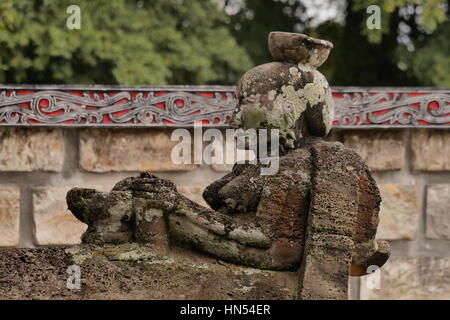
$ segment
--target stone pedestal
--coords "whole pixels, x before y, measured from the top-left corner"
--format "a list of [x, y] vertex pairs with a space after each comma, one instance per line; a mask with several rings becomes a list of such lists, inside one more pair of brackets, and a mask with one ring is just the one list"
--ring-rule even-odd
[[[165, 299], [221, 299], [281, 299], [285, 300], [295, 299], [297, 279], [297, 272], [286, 272], [266, 271], [234, 265], [181, 249], [163, 250], [133, 243], [121, 245], [107, 245], [100, 247], [85, 245], [66, 247], [53, 247], [34, 249], [0, 249], [0, 297], [4, 299]], [[67, 280], [72, 274], [66, 273], [70, 265], [79, 265], [81, 273], [81, 289], [67, 289]]]

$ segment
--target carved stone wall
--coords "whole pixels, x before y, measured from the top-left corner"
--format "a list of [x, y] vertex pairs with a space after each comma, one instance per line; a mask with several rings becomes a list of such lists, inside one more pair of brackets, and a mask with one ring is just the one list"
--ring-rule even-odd
[[[102, 127], [134, 127], [189, 126], [196, 122], [200, 122], [206, 126], [226, 126], [235, 107], [235, 87], [225, 86], [184, 86], [140, 87], [88, 86], [84, 87], [70, 86], [26, 86], [0, 86], [0, 126], [47, 126], [86, 127], [91, 126]], [[335, 107], [334, 126], [338, 128], [427, 127], [450, 126], [450, 91], [446, 89], [406, 88], [334, 87], [332, 91]]]

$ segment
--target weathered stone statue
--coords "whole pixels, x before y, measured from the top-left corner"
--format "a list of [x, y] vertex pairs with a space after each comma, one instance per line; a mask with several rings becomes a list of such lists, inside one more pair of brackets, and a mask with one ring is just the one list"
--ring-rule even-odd
[[237, 87], [238, 102], [233, 118], [233, 125], [244, 129], [255, 128], [280, 129], [280, 158], [278, 174], [261, 176], [261, 164], [236, 164], [231, 172], [205, 189], [203, 196], [212, 209], [197, 204], [178, 193], [173, 183], [145, 172], [139, 176], [121, 181], [109, 192], [101, 192], [91, 189], [73, 189], [66, 195], [69, 208], [78, 219], [89, 225], [83, 237], [85, 243], [96, 244], [138, 242], [160, 246], [186, 246], [229, 262], [261, 269], [298, 271], [298, 299], [347, 299], [348, 275], [364, 276], [368, 267], [374, 265], [381, 267], [389, 257], [390, 250], [387, 242], [374, 240], [378, 222], [379, 205], [381, 200], [377, 186], [368, 168], [357, 154], [340, 143], [321, 140], [330, 132], [333, 116], [333, 102], [327, 79], [316, 69], [326, 60], [333, 46], [330, 42], [316, 39], [300, 34], [273, 32], [269, 35], [269, 48], [275, 61], [250, 69], [240, 80]]

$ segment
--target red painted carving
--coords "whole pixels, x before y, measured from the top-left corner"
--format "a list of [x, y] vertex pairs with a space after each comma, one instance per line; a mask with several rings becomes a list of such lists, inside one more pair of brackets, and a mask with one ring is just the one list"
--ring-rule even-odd
[[[31, 88], [7, 86], [0, 89], [0, 126], [192, 126], [196, 121], [208, 126], [227, 126], [236, 102], [233, 87], [165, 87], [133, 88], [95, 87], [79, 88], [62, 86], [44, 87], [28, 86]], [[450, 127], [450, 90], [440, 90], [413, 88], [396, 89], [392, 88], [340, 88], [333, 89], [333, 96], [335, 103], [335, 114], [333, 126], [343, 128], [382, 127]]]

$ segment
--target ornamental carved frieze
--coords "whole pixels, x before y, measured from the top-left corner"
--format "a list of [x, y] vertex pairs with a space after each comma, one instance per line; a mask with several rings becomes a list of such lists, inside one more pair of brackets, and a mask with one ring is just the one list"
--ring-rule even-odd
[[[0, 86], [0, 126], [73, 126], [77, 127], [98, 126], [153, 127], [172, 126], [176, 127], [189, 126], [199, 122], [206, 126], [225, 127], [229, 125], [232, 113], [236, 105], [235, 87], [227, 86], [174, 86], [152, 87], [131, 87], [97, 86], [87, 87], [65, 86], [33, 86]], [[333, 126], [337, 128], [393, 127], [450, 127], [450, 89], [400, 88], [374, 88], [336, 87], [331, 89], [335, 107]]]

